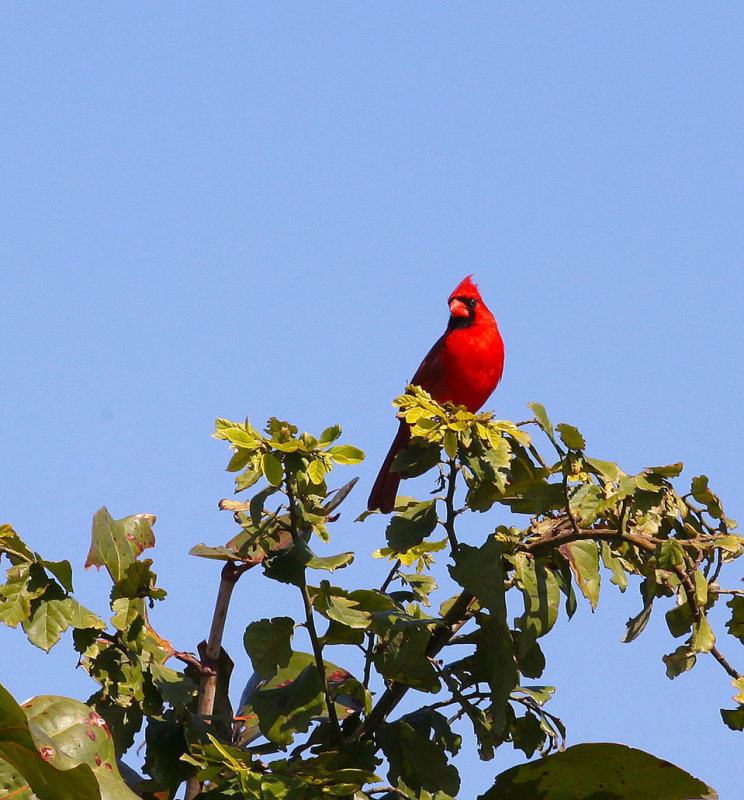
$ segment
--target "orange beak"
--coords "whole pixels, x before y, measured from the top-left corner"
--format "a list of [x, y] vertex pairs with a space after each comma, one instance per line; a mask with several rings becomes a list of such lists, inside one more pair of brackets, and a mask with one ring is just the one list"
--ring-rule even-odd
[[467, 305], [460, 300], [455, 298], [450, 301], [449, 306], [450, 312], [452, 316], [459, 317], [468, 317], [470, 313], [470, 310]]

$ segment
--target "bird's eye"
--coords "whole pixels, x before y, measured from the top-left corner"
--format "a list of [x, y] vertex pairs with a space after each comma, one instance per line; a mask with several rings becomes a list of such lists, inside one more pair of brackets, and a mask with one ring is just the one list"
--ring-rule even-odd
[[472, 309], [476, 306], [476, 299], [471, 297], [472, 298], [467, 298], [465, 301], [467, 306]]

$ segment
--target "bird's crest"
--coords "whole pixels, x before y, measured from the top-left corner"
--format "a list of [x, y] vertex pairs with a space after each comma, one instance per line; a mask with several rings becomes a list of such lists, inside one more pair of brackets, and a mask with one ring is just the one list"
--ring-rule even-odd
[[453, 291], [450, 296], [449, 301], [456, 297], [465, 298], [473, 297], [477, 299], [481, 299], [477, 286], [472, 280], [472, 274], [465, 277]]

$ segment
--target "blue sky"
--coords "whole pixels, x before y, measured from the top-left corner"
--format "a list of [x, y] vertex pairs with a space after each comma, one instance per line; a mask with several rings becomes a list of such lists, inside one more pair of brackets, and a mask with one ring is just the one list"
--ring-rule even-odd
[[[705, 471], [731, 517], [741, 518], [742, 293], [744, 130], [744, 11], [735, 4], [409, 2], [401, 3], [188, 2], [176, 4], [21, 3], [5, 5], [0, 40], [3, 176], [0, 191], [0, 297], [2, 301], [0, 424], [2, 517], [48, 558], [70, 557], [78, 568], [76, 587], [82, 601], [102, 610], [108, 593], [104, 577], [82, 572], [92, 515], [104, 503], [117, 518], [140, 511], [157, 514], [155, 567], [170, 599], [155, 615], [155, 625], [182, 649], [192, 649], [207, 632], [217, 577], [216, 565], [186, 555], [195, 542], [221, 543], [232, 535], [231, 521], [215, 504], [233, 490], [224, 445], [209, 438], [215, 417], [285, 417], [314, 432], [336, 421], [369, 458], [355, 470], [362, 483], [334, 534], [339, 549], [356, 548], [361, 562], [383, 541], [381, 520], [352, 525], [395, 429], [390, 403], [446, 324], [446, 296], [471, 271], [500, 324], [508, 352], [504, 380], [489, 404], [503, 418], [524, 419], [528, 400], [543, 402], [554, 420], [572, 422], [586, 435], [592, 454], [631, 469], [683, 459], [688, 477]], [[730, 705], [731, 687], [723, 672], [707, 662], [671, 683], [659, 658], [676, 647], [660, 616], [633, 645], [619, 644], [626, 619], [641, 608], [636, 594], [618, 595], [607, 580], [597, 614], [584, 609], [547, 639], [548, 681], [559, 687], [551, 709], [568, 723], [569, 742], [615, 740], [638, 746], [677, 763], [717, 787], [723, 800], [740, 796], [742, 739], [721, 724], [717, 708]], [[20, 698], [41, 692], [87, 697], [92, 687], [66, 648], [45, 656], [2, 628], [0, 680]], [[240, 659], [242, 630], [250, 620], [278, 612], [283, 597], [261, 592], [258, 578], [240, 586], [225, 645]], [[504, 747], [492, 763], [463, 759], [464, 798], [488, 786], [491, 775], [522, 758]], [[721, 647], [743, 666], [737, 643], [722, 636]], [[727, 576], [731, 586], [742, 577], [738, 565]], [[363, 567], [349, 581], [369, 578]]]

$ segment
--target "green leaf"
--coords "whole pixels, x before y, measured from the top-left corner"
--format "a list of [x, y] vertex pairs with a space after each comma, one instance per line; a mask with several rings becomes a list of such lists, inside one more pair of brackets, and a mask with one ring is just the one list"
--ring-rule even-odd
[[413, 599], [427, 606], [430, 606], [429, 595], [439, 587], [434, 577], [430, 575], [415, 573], [403, 573], [398, 571], [397, 575], [404, 585], [408, 586], [411, 591]]
[[371, 616], [369, 611], [361, 609], [358, 601], [349, 596], [348, 592], [338, 587], [331, 586], [328, 581], [322, 581], [321, 586], [316, 589], [307, 587], [311, 591], [317, 592], [312, 600], [314, 608], [325, 617], [340, 623], [350, 628], [366, 630], [370, 626]]
[[[441, 688], [437, 673], [426, 654], [426, 648], [430, 640], [430, 634], [428, 630], [414, 624], [404, 629], [393, 629], [381, 638], [381, 646], [375, 651], [374, 662], [377, 671], [390, 681], [399, 682], [426, 692], [436, 693]], [[381, 620], [382, 611], [374, 615], [376, 619]]]
[[[268, 731], [279, 740], [286, 742], [297, 732], [306, 731], [311, 719], [326, 720], [328, 716], [322, 692], [322, 684], [313, 657], [308, 653], [294, 652], [287, 667], [280, 669], [274, 677], [264, 682], [256, 674], [249, 680], [240, 702], [239, 717], [244, 721], [235, 741], [242, 745], [248, 744], [262, 733]], [[339, 721], [370, 706], [370, 698], [364, 687], [345, 670], [328, 661], [324, 661], [325, 672]], [[317, 684], [312, 676], [306, 676], [308, 671], [314, 672], [317, 677]], [[258, 724], [256, 713], [260, 718], [260, 729]], [[313, 687], [321, 690], [316, 693]], [[295, 686], [299, 678], [301, 683]]]
[[606, 502], [602, 489], [598, 485], [584, 483], [570, 488], [569, 493], [570, 505], [571, 509], [578, 518], [584, 527], [590, 527], [596, 520], [598, 515]]
[[531, 630], [523, 631], [511, 631], [515, 644], [515, 654], [520, 672], [526, 677], [533, 678], [538, 678], [543, 674], [546, 664], [545, 657], [535, 636], [535, 632]]
[[452, 579], [472, 594], [486, 607], [501, 620], [506, 621], [506, 609], [504, 585], [503, 554], [503, 544], [491, 535], [479, 549], [462, 543], [454, 555], [455, 564], [449, 568]]
[[560, 551], [567, 559], [578, 586], [583, 595], [591, 602], [592, 611], [597, 607], [600, 586], [599, 563], [599, 550], [596, 542], [588, 540], [571, 542], [559, 547]]
[[457, 454], [457, 446], [458, 444], [457, 435], [455, 431], [451, 429], [447, 429], [444, 434], [443, 441], [443, 446], [447, 455], [450, 459], [454, 459]]
[[573, 426], [566, 423], [561, 423], [556, 426], [562, 442], [571, 450], [583, 450], [586, 445], [585, 440], [576, 427]]
[[608, 542], [603, 541], [601, 544], [601, 554], [604, 565], [612, 573], [611, 582], [619, 587], [620, 591], [624, 592], [628, 585], [628, 581], [626, 573], [621, 560], [613, 551]]
[[472, 660], [476, 667], [476, 673], [478, 680], [484, 679], [489, 685], [491, 702], [487, 712], [494, 731], [499, 734], [503, 731], [507, 720], [506, 714], [509, 698], [519, 680], [510, 632], [505, 621], [490, 615], [479, 621], [480, 631], [476, 641], [476, 651]]
[[300, 538], [287, 550], [279, 551], [263, 561], [265, 576], [273, 580], [301, 587], [305, 582], [305, 569], [308, 561], [314, 557], [308, 545]]
[[658, 494], [664, 485], [664, 479], [655, 473], [645, 470], [632, 478], [637, 488], [644, 492], [648, 492], [657, 496], [653, 499], [658, 499]]
[[684, 550], [680, 542], [674, 539], [663, 540], [659, 548], [658, 564], [660, 569], [667, 570], [673, 570], [676, 566], [684, 564]]
[[420, 789], [430, 792], [443, 791], [455, 796], [459, 790], [460, 782], [456, 768], [450, 763], [443, 746], [435, 742], [415, 729], [407, 722], [400, 720], [396, 722], [383, 724], [377, 734], [377, 739], [390, 765], [389, 778], [394, 785], [400, 779], [415, 792], [414, 797], [420, 797]]
[[24, 564], [24, 567], [17, 567], [14, 571], [22, 570], [4, 585], [0, 585], [0, 596], [2, 600], [0, 604], [0, 621], [11, 627], [15, 627], [30, 617], [31, 613], [31, 600], [37, 595], [28, 590], [28, 568]]
[[[254, 454], [252, 450], [242, 448], [238, 448], [233, 454], [226, 468], [226, 471], [231, 472], [237, 472], [245, 468], [252, 459]], [[253, 473], [256, 475], [256, 480], [261, 476], [257, 473]]]
[[479, 800], [525, 800], [530, 797], [545, 800], [593, 800], [623, 798], [657, 798], [661, 800], [714, 800], [718, 797], [714, 790], [678, 767], [640, 750], [613, 743], [585, 743], [570, 747], [564, 751], [508, 769], [498, 776], [493, 787], [480, 796]]
[[529, 710], [524, 716], [515, 718], [510, 727], [514, 747], [523, 751], [528, 758], [532, 757], [536, 751], [542, 747], [545, 740], [545, 733], [539, 719], [532, 713]]
[[249, 488], [255, 484], [261, 478], [261, 472], [251, 469], [239, 475], [235, 478], [236, 493]]
[[33, 794], [28, 782], [13, 766], [0, 758], [0, 796], [12, 800], [38, 800], [38, 796]]
[[416, 440], [395, 456], [392, 466], [392, 470], [401, 474], [402, 478], [412, 478], [422, 475], [438, 464], [440, 460], [441, 446], [436, 443]]
[[73, 592], [72, 577], [72, 568], [69, 561], [50, 561], [39, 559], [38, 563], [54, 575], [65, 590], [70, 593]]
[[707, 580], [704, 574], [700, 570], [696, 570], [693, 575], [693, 581], [695, 588], [695, 594], [697, 602], [701, 607], [705, 607], [707, 605], [709, 588]]
[[[149, 664], [149, 669], [154, 685], [168, 703], [175, 708], [189, 704], [199, 688], [197, 683], [183, 673], [154, 661]], [[221, 662], [220, 668], [224, 673], [224, 666]]]
[[0, 553], [4, 553], [9, 556], [14, 564], [34, 561], [35, 556], [10, 525], [3, 523], [0, 527]]
[[515, 574], [516, 582], [522, 593], [526, 612], [514, 622], [523, 631], [532, 630], [537, 638], [547, 633], [552, 627], [557, 619], [560, 600], [560, 590], [559, 583], [553, 571], [547, 568], [545, 564], [530, 557], [523, 553], [518, 553], [510, 557], [515, 566]]
[[207, 546], [203, 542], [191, 548], [188, 552], [191, 555], [211, 559], [223, 561], [238, 561], [242, 559], [232, 550], [223, 546], [213, 547]]
[[[225, 439], [237, 447], [251, 451], [255, 449], [258, 443], [256, 436], [250, 432], [242, 425], [238, 423], [232, 423], [217, 419], [216, 429], [220, 438]], [[228, 423], [221, 428], [220, 423]]]
[[261, 732], [271, 741], [280, 745], [290, 745], [295, 735], [307, 730], [313, 718], [319, 716], [325, 707], [322, 680], [315, 665], [308, 665], [288, 683], [284, 685], [259, 691], [253, 699], [253, 707], [258, 717]]
[[688, 602], [685, 601], [667, 612], [665, 616], [666, 622], [672, 636], [677, 638], [690, 632], [694, 622], [694, 619]]
[[93, 521], [91, 546], [84, 567], [95, 566], [99, 568], [104, 565], [115, 583], [121, 580], [130, 564], [135, 561], [144, 550], [154, 546], [155, 538], [152, 529], [155, 519], [154, 515], [142, 514], [133, 515], [119, 520], [113, 520], [106, 508], [102, 507], [94, 516]]
[[401, 717], [401, 721], [411, 725], [414, 730], [430, 739], [454, 756], [459, 753], [462, 743], [462, 737], [452, 730], [450, 723], [444, 715], [429, 707], [424, 707], [408, 713]]
[[107, 800], [134, 800], [137, 796], [129, 789], [119, 773], [112, 736], [103, 719], [87, 705], [70, 698], [51, 696], [39, 696], [24, 704], [23, 708], [33, 730], [39, 730], [56, 748], [59, 765], [85, 763], [91, 768], [100, 788], [101, 796]]
[[682, 472], [683, 466], [683, 462], [678, 462], [670, 465], [652, 467], [648, 467], [647, 471], [666, 478], [677, 477]]
[[666, 666], [666, 674], [671, 680], [680, 674], [691, 669], [696, 664], [696, 654], [686, 645], [681, 645], [676, 650], [669, 654], [661, 657]]
[[171, 711], [162, 717], [148, 717], [145, 733], [146, 755], [143, 770], [153, 778], [157, 786], [165, 789], [163, 793], [152, 793], [155, 799], [161, 794], [167, 797], [174, 797], [178, 787], [193, 771], [185, 762], [183, 757], [188, 751], [184, 726]]
[[622, 472], [616, 463], [585, 457], [584, 458], [585, 462], [592, 467], [593, 471], [598, 474], [607, 482], [613, 483], [619, 479], [622, 474]]
[[553, 427], [542, 404], [535, 402], [530, 402], [526, 404], [534, 413], [535, 417], [543, 431], [547, 434], [551, 441], [555, 441]]
[[[100, 800], [101, 796], [98, 782], [90, 766], [63, 753], [55, 740], [47, 738], [55, 732], [38, 728], [32, 729], [25, 713], [4, 687], [0, 685], [0, 759], [6, 762], [23, 777], [37, 797], [58, 800]], [[57, 720], [49, 719], [48, 725], [57, 727]], [[128, 797], [133, 797], [130, 791]]]
[[277, 617], [270, 619], [263, 619], [250, 623], [244, 632], [243, 643], [255, 670], [263, 678], [272, 678], [278, 670], [288, 666], [292, 654], [291, 645], [294, 629], [294, 620], [288, 617]]
[[350, 465], [360, 463], [365, 457], [364, 452], [358, 448], [350, 445], [333, 446], [326, 451], [334, 462], [344, 465]]
[[313, 484], [320, 485], [324, 479], [327, 471], [321, 460], [315, 459], [308, 464], [307, 473], [308, 477]]
[[341, 436], [342, 430], [339, 425], [334, 425], [325, 429], [320, 436], [319, 443], [322, 446], [326, 446], [336, 440]]
[[744, 730], [744, 706], [740, 706], [733, 710], [723, 709], [720, 710], [721, 715], [724, 722], [729, 728], [736, 731], [740, 731]]
[[44, 598], [38, 605], [31, 618], [23, 621], [23, 627], [29, 639], [33, 644], [47, 652], [58, 642], [62, 633], [71, 625], [77, 628], [105, 628], [105, 623], [94, 614], [83, 607], [78, 601], [71, 597], [48, 599]]
[[260, 525], [266, 500], [277, 491], [277, 486], [273, 485], [269, 485], [255, 495], [250, 501], [249, 508], [251, 520], [255, 526]]
[[690, 645], [693, 651], [698, 652], [709, 652], [713, 647], [715, 643], [715, 637], [711, 628], [705, 615], [702, 615], [699, 622], [694, 625], [693, 633], [690, 641]]
[[137, 598], [164, 599], [166, 595], [165, 591], [156, 587], [155, 582], [157, 577], [151, 568], [153, 562], [150, 558], [143, 561], [137, 561], [130, 564], [127, 568], [123, 577], [112, 586], [111, 598], [114, 599], [122, 597]]
[[725, 623], [729, 633], [744, 644], [744, 596], [739, 595], [735, 595], [725, 604], [732, 610], [731, 619]]
[[268, 451], [262, 457], [261, 467], [264, 475], [269, 483], [274, 487], [281, 487], [283, 478], [283, 468], [281, 462], [278, 458]]
[[306, 562], [306, 566], [311, 569], [319, 569], [333, 572], [337, 569], [344, 568], [354, 561], [354, 552], [347, 552], [332, 556], [322, 557], [314, 555]]
[[392, 518], [386, 529], [385, 535], [389, 545], [394, 552], [404, 553], [414, 546], [418, 545], [435, 530], [437, 523], [436, 501], [432, 500], [416, 504]]
[[653, 605], [653, 597], [644, 604], [643, 610], [637, 616], [630, 618], [626, 624], [626, 632], [620, 641], [628, 643], [637, 638], [646, 626], [650, 617]]

